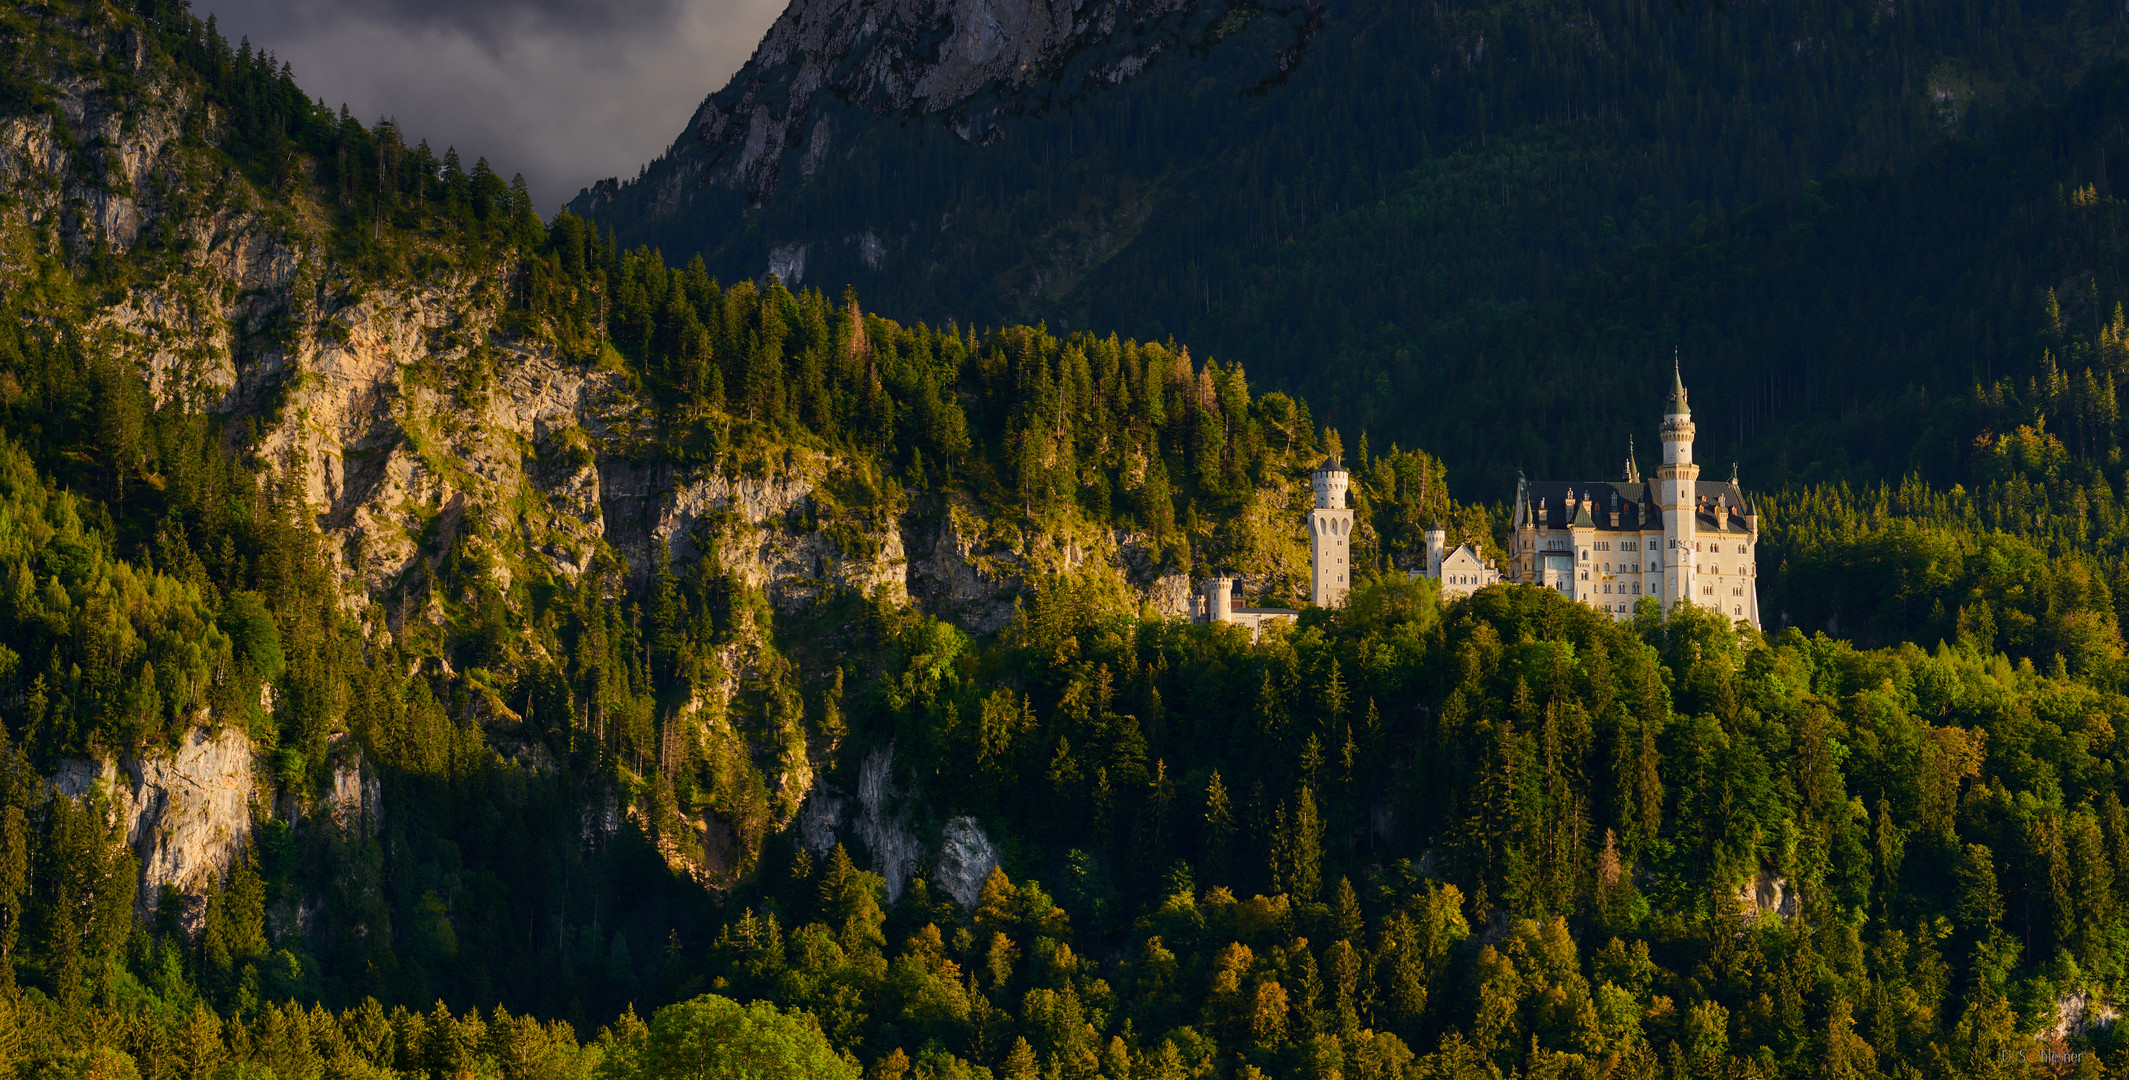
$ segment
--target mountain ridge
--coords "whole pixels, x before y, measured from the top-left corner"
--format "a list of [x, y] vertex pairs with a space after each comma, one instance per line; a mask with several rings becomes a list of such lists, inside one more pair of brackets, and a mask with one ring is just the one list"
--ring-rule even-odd
[[[844, 113], [832, 86], [812, 96], [837, 149], [814, 162], [796, 142], [782, 143], [782, 184], [766, 203], [693, 178], [698, 164], [661, 159], [637, 179], [573, 204], [628, 245], [653, 244], [680, 260], [700, 251], [714, 273], [852, 286], [886, 306], [938, 320], [1113, 327], [1141, 338], [1186, 340], [1199, 352], [1246, 365], [1264, 384], [1307, 396], [1324, 417], [1407, 443], [1438, 433], [1424, 387], [1428, 362], [1473, 366], [1503, 312], [1556, 297], [1577, 276], [1623, 261], [1637, 246], [1674, 241], [1821, 178], [1906, 171], [1946, 140], [1986, 143], [2005, 122], [2062, 95], [2129, 41], [2114, 9], [2082, 2], [2021, 6], [2017, 22], [1960, 2], [1857, 11], [1840, 5], [1457, 4], [1405, 6], [1350, 0], [1302, 16], [1312, 42], [1305, 57], [1268, 88], [1259, 62], [1282, 50], [1274, 19], [1254, 18], [1210, 50], [1166, 53], [1136, 77], [1049, 111], [1008, 117], [1003, 140], [969, 143], [940, 115]], [[1504, 416], [1507, 442], [1536, 436]], [[710, 99], [737, 98], [750, 75]], [[1458, 447], [1458, 470], [1478, 464]]]
[[[809, 179], [823, 164], [835, 143], [834, 111], [816, 108], [818, 95], [878, 119], [943, 115], [947, 128], [963, 142], [983, 146], [1004, 137], [1003, 118], [1038, 114], [1134, 76], [1165, 52], [1209, 49], [1251, 17], [1301, 12], [1292, 45], [1274, 60], [1267, 81], [1292, 70], [1321, 21], [1320, 7], [1234, 2], [1202, 19], [1200, 0], [957, 0], [951, 5], [925, 0], [796, 0], [773, 23], [755, 52], [725, 88], [709, 95], [672, 147], [631, 184], [654, 183], [643, 210], [653, 218], [676, 214], [702, 187], [714, 185], [740, 190], [755, 209], [772, 199], [783, 179], [786, 154], [797, 153], [801, 175]], [[585, 189], [567, 207], [586, 217], [622, 196], [619, 182], [610, 179]]]
[[[696, 1080], [728, 1065], [835, 1080], [1334, 1080], [2001, 1077], [2037, 1045], [2119, 1072], [2129, 1052], [2102, 1024], [2129, 958], [2129, 746], [2109, 718], [2129, 714], [2129, 430], [2114, 389], [2129, 375], [2129, 321], [2108, 309], [2129, 203], [2103, 190], [2129, 80], [2111, 71], [1937, 173], [1813, 186], [1674, 249], [1640, 245], [1518, 339], [1534, 355], [1607, 347], [1608, 404], [1645, 434], [1670, 382], [1639, 388], [1630, 305], [1707, 312], [1738, 283], [1813, 276], [1827, 250], [1867, 278], [1896, 238], [1994, 206], [2005, 220], [1924, 252], [1973, 251], [1936, 302], [2031, 292], [2034, 363], [1927, 407], [1948, 477], [1754, 490], [1771, 624], [1764, 633], [1696, 607], [1607, 612], [1544, 588], [1504, 583], [1452, 598], [1423, 576], [1429, 524], [1503, 556], [1488, 508], [1454, 501], [1444, 461], [1326, 419], [1203, 348], [1094, 330], [891, 319], [843, 296], [666, 259], [570, 213], [545, 221], [497, 170], [315, 106], [283, 69], [213, 33], [177, 2], [0, 8], [0, 238], [0, 924], [0, 1076], [162, 1080]], [[1249, 633], [1179, 617], [1195, 581], [1239, 571], [1251, 600], [1295, 595], [1310, 471], [1328, 456], [1349, 468], [1351, 601]], [[1937, 316], [1893, 273], [1846, 310], [1923, 353], [1980, 325]], [[1727, 411], [1687, 359], [1707, 449]], [[1799, 292], [1774, 288], [1738, 320], [1780, 319]], [[1815, 399], [1825, 424], [1893, 423]], [[1330, 186], [1289, 206], [1335, 213]]]

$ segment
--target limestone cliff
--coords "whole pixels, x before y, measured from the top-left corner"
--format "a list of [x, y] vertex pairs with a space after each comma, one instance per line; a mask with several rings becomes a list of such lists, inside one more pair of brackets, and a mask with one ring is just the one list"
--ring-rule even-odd
[[[157, 403], [186, 403], [224, 416], [228, 452], [246, 456], [316, 524], [339, 574], [340, 604], [382, 637], [433, 642], [465, 599], [429, 589], [440, 561], [458, 551], [505, 597], [515, 585], [604, 590], [617, 602], [641, 588], [664, 551], [678, 566], [709, 558], [786, 614], [849, 594], [921, 609], [981, 636], [1004, 628], [1036, 578], [1061, 572], [1099, 579], [1123, 601], [1176, 616], [1187, 611], [1188, 581], [1141, 536], [1067, 518], [1033, 521], [978, 507], [965, 493], [911, 492], [877, 476], [878, 466], [807, 442], [682, 457], [670, 452], [651, 403], [613, 355], [569, 355], [538, 330], [508, 319], [516, 265], [417, 237], [405, 271], [355, 270], [336, 251], [325, 213], [296, 184], [272, 196], [203, 145], [219, 114], [121, 34], [101, 44], [133, 80], [60, 79], [57, 107], [0, 123], [0, 177], [14, 196], [0, 205], [0, 278], [28, 281], [51, 258], [152, 259], [155, 271], [119, 278], [79, 330], [79, 347], [93, 358], [137, 365]], [[835, 77], [881, 107], [946, 109], [991, 83], [1026, 86], [1063, 50], [1186, 9], [1186, 0], [1090, 0], [1015, 7], [1014, 0], [970, 0], [951, 9], [867, 2], [798, 4], [765, 44], [760, 66], [810, 65], [855, 47], [866, 58]], [[255, 793], [249, 746], [227, 729], [194, 735], [170, 756], [74, 763], [57, 780], [76, 797], [103, 782], [143, 864], [144, 898], [168, 884], [196, 899], [245, 844], [252, 814], [322, 806], [347, 830], [375, 834], [385, 796], [352, 747], [337, 751], [317, 791]], [[900, 810], [890, 751], [858, 770], [858, 836], [897, 891], [926, 855]], [[833, 743], [783, 732], [780, 745], [745, 745], [775, 786], [773, 828], [788, 827], [833, 762]], [[725, 646], [721, 676], [692, 688], [689, 737], [743, 743], [768, 736], [717, 726], [768, 648], [758, 632]], [[526, 768], [542, 768], [538, 748], [517, 744], [510, 705], [460, 676], [440, 654], [414, 662], [457, 707]], [[731, 828], [708, 814], [684, 818], [699, 835], [672, 845], [675, 860], [710, 868], [713, 883], [730, 867]], [[971, 822], [949, 834], [948, 892], [965, 893], [996, 858]], [[702, 122], [716, 129], [723, 106], [714, 98]], [[626, 809], [597, 814], [609, 833]]]
[[195, 930], [204, 912], [204, 895], [246, 847], [250, 837], [257, 791], [253, 747], [243, 732], [228, 728], [216, 733], [201, 728], [190, 731], [178, 748], [137, 759], [75, 760], [64, 763], [51, 780], [58, 794], [81, 799], [101, 790], [140, 866], [139, 904], [152, 910], [166, 885], [186, 899], [181, 922]]
[[[625, 188], [615, 180], [601, 181], [570, 204], [578, 213], [593, 213], [620, 196], [647, 219], [683, 216], [705, 190], [734, 192], [755, 208], [767, 204], [793, 176], [810, 177], [827, 165], [855, 126], [868, 118], [936, 117], [957, 140], [981, 146], [1005, 138], [1008, 119], [1037, 114], [1135, 77], [1163, 55], [1207, 50], [1260, 10], [1283, 12], [1291, 5], [1237, 0], [793, 0], [738, 74], [700, 106], [668, 153]], [[787, 282], [804, 272], [806, 245], [790, 245], [770, 257]], [[1321, 16], [1302, 17], [1292, 50], [1268, 63], [1267, 71], [1284, 70], [1295, 62]]]

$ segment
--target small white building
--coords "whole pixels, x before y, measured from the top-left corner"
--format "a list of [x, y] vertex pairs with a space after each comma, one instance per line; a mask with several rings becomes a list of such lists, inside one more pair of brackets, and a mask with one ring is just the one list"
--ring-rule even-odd
[[1282, 608], [1238, 608], [1236, 593], [1237, 579], [1226, 576], [1213, 576], [1206, 581], [1202, 594], [1194, 604], [1196, 621], [1204, 623], [1233, 623], [1249, 630], [1252, 641], [1257, 640], [1263, 627], [1269, 623], [1295, 621], [1299, 614], [1298, 610]]
[[1437, 524], [1427, 530], [1427, 567], [1412, 576], [1431, 578], [1440, 583], [1440, 594], [1444, 600], [1466, 597], [1480, 589], [1504, 580], [1497, 567], [1483, 558], [1474, 544], [1465, 542], [1452, 551], [1446, 551], [1446, 533], [1441, 525]]

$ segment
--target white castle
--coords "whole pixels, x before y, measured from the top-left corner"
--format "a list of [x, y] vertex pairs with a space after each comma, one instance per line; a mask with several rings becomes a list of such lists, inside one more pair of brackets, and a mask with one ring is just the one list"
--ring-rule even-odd
[[[1728, 482], [1702, 481], [1692, 450], [1695, 430], [1682, 380], [1674, 364], [1674, 383], [1660, 431], [1664, 458], [1653, 482], [1641, 479], [1630, 447], [1621, 481], [1584, 483], [1519, 480], [1513, 515], [1515, 537], [1510, 580], [1548, 587], [1624, 620], [1642, 597], [1654, 597], [1667, 608], [1683, 603], [1697, 604], [1760, 628], [1755, 565], [1759, 520], [1733, 474]], [[1351, 477], [1334, 455], [1312, 473], [1315, 505], [1309, 516], [1311, 603], [1326, 608], [1343, 607], [1348, 596], [1354, 512], [1346, 505]], [[1438, 580], [1444, 599], [1466, 596], [1505, 578], [1470, 542], [1446, 551], [1446, 532], [1438, 522], [1426, 531], [1427, 566], [1413, 575]], [[1195, 614], [1200, 622], [1231, 622], [1248, 627], [1253, 638], [1264, 624], [1296, 619], [1294, 608], [1236, 608], [1234, 577], [1209, 577]]]
[[1674, 383], [1661, 429], [1663, 460], [1653, 483], [1641, 479], [1630, 448], [1622, 481], [1582, 483], [1519, 480], [1513, 516], [1515, 532], [1513, 572], [1517, 581], [1543, 585], [1624, 619], [1641, 597], [1656, 597], [1666, 609], [1681, 603], [1698, 604], [1760, 628], [1755, 567], [1758, 522], [1756, 511], [1740, 490], [1734, 470], [1729, 482], [1703, 481], [1693, 457], [1694, 430], [1685, 390], [1674, 363]]

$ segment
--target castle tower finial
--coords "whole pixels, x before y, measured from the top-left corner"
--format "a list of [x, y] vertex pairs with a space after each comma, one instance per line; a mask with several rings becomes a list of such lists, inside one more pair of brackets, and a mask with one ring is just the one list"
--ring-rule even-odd
[[1674, 347], [1674, 378], [1669, 400], [1669, 407], [1668, 411], [1670, 415], [1690, 415], [1687, 392], [1683, 385], [1678, 351]]
[[1639, 479], [1634, 444], [1630, 434], [1629, 441], [1629, 451], [1627, 456], [1623, 473], [1623, 480], [1628, 483], [1638, 483]]

